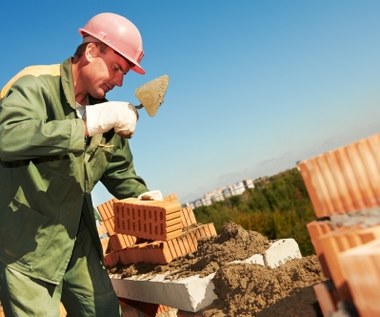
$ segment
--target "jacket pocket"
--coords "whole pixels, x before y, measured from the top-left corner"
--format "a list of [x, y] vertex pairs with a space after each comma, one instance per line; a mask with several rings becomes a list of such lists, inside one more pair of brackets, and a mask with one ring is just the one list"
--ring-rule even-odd
[[47, 233], [51, 224], [51, 219], [15, 200], [11, 202], [8, 209], [2, 211], [0, 218], [1, 219], [0, 234], [2, 253], [10, 260], [18, 261], [22, 262], [25, 266], [32, 267], [33, 254], [40, 249], [44, 249], [44, 244], [49, 241], [49, 235]]

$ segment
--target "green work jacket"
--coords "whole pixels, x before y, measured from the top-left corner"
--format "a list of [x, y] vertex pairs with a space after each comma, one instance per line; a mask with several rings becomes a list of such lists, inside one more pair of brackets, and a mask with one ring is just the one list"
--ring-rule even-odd
[[[128, 140], [119, 136], [112, 130], [102, 135], [96, 135], [86, 141], [84, 134], [84, 121], [77, 116], [71, 65], [71, 58], [61, 64], [44, 66], [34, 66], [24, 69], [3, 88], [0, 95], [0, 261], [29, 276], [54, 284], [60, 284], [71, 256], [80, 220], [82, 216], [101, 255], [102, 254], [91, 197], [91, 192], [97, 182], [101, 181], [113, 196], [119, 199], [136, 196], [148, 190], [144, 180], [136, 175]], [[102, 102], [106, 100], [90, 100], [90, 104]]]

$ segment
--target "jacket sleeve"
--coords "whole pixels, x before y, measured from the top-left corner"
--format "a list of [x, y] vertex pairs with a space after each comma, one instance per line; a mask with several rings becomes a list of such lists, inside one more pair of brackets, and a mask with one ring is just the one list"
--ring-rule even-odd
[[6, 95], [0, 102], [0, 159], [4, 161], [9, 161], [22, 160], [54, 155], [61, 155], [69, 153], [82, 153], [85, 147], [84, 140], [84, 124], [82, 120], [75, 117], [74, 112], [71, 118], [67, 118], [60, 99], [54, 98], [49, 87], [34, 76], [26, 76], [17, 80], [12, 86]]
[[133, 157], [130, 149], [128, 140], [124, 138], [118, 137], [122, 145], [116, 150], [108, 167], [101, 180], [104, 185], [112, 195], [119, 199], [135, 197], [149, 190], [144, 180], [139, 176], [136, 173], [133, 162]]

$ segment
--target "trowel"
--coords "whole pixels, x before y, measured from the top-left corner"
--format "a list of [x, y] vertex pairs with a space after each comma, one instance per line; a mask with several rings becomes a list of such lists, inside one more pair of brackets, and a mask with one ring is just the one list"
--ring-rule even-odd
[[144, 108], [151, 117], [155, 116], [159, 108], [164, 101], [164, 97], [168, 86], [169, 80], [168, 75], [163, 75], [156, 78], [146, 83], [139, 87], [135, 91], [135, 97], [142, 103], [134, 108], [138, 109]]

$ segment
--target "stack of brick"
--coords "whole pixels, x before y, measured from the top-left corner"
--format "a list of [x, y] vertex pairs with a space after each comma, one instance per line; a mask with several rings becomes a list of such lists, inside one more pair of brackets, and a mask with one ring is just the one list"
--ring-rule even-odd
[[166, 264], [177, 258], [196, 251], [200, 239], [211, 237], [217, 235], [213, 223], [203, 224], [197, 224], [192, 208], [187, 207], [183, 208], [174, 195], [166, 196], [163, 201], [146, 201], [137, 199], [111, 200], [97, 207], [102, 219], [99, 225], [99, 229], [106, 227], [107, 235], [102, 237], [105, 256], [105, 262], [108, 267], [113, 267], [118, 263], [125, 265], [141, 262], [159, 264]]
[[[166, 197], [162, 201], [146, 201], [135, 199], [118, 200], [112, 199], [102, 204], [97, 207], [101, 217], [98, 226], [98, 230], [102, 243], [106, 266], [111, 268], [119, 264], [126, 265], [141, 262], [159, 264], [166, 264], [177, 258], [196, 251], [200, 239], [216, 236], [216, 232], [213, 223], [203, 224], [197, 224], [193, 211], [190, 207], [182, 207], [174, 193]], [[155, 304], [137, 302], [123, 298], [119, 298], [125, 315], [132, 316], [178, 316], [178, 310], [168, 306]]]
[[329, 316], [345, 307], [351, 307], [362, 317], [380, 316], [380, 306], [378, 302], [378, 295], [380, 291], [380, 159], [379, 151], [380, 147], [380, 135], [378, 134], [337, 149], [319, 155], [311, 159], [300, 162], [298, 166], [311, 200], [317, 220], [310, 222], [307, 227], [313, 246], [321, 264], [324, 275], [328, 278], [327, 282], [315, 285], [314, 290], [324, 316]]

